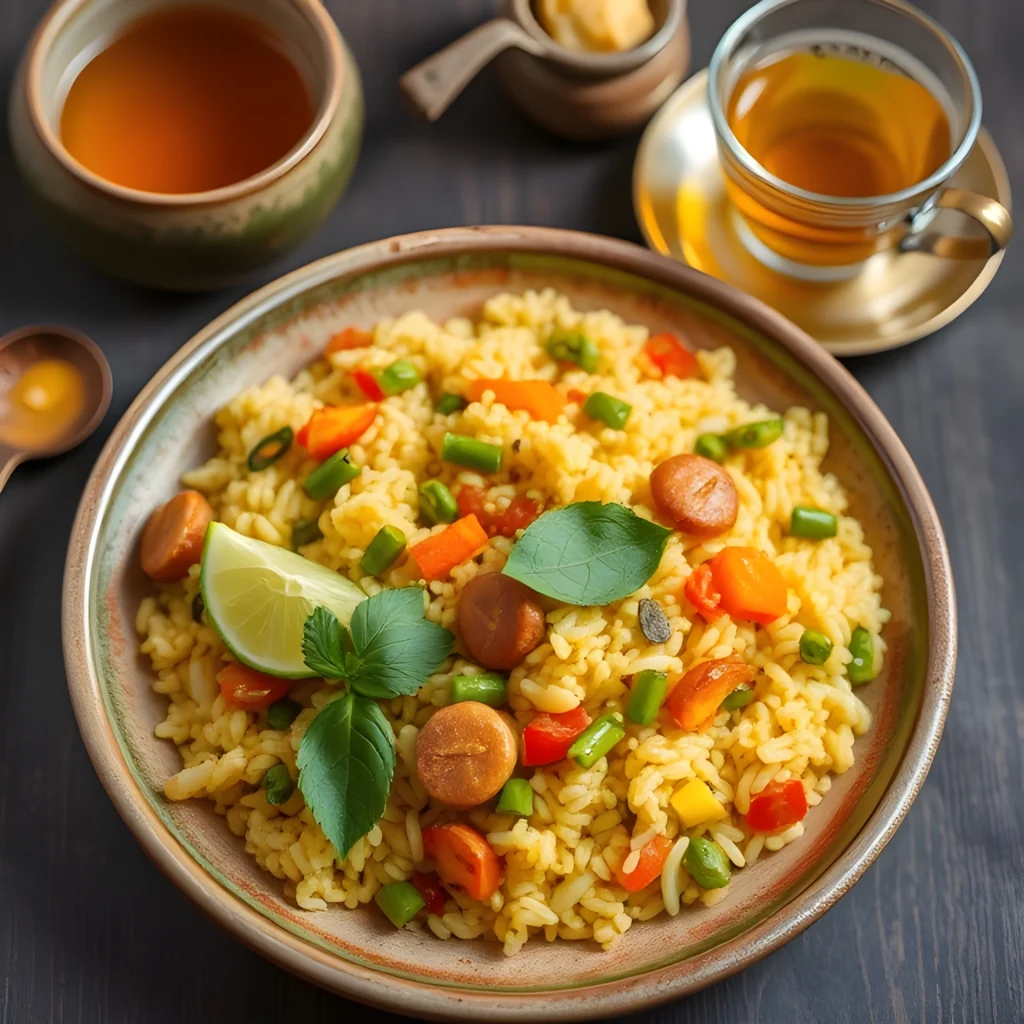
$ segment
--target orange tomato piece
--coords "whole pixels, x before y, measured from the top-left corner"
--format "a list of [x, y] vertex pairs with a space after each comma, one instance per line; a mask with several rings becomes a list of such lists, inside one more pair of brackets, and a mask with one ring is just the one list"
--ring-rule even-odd
[[696, 376], [700, 370], [695, 356], [687, 349], [676, 335], [665, 332], [652, 337], [645, 343], [644, 352], [648, 359], [666, 376], [685, 378]]
[[663, 835], [657, 835], [641, 849], [638, 864], [630, 873], [623, 873], [621, 864], [615, 870], [615, 876], [620, 886], [633, 893], [644, 889], [660, 876], [665, 861], [673, 845], [672, 841]]
[[705, 662], [690, 669], [679, 681], [669, 695], [666, 705], [672, 718], [679, 727], [690, 732], [702, 732], [710, 726], [717, 711], [723, 700], [740, 685], [752, 682], [756, 674], [751, 666], [733, 659], [717, 659]]
[[712, 622], [722, 615], [721, 596], [715, 588], [711, 566], [706, 562], [697, 566], [693, 571], [684, 586], [684, 595], [686, 599], [706, 621]]
[[409, 553], [416, 565], [422, 578], [428, 582], [447, 576], [453, 568], [473, 557], [488, 544], [488, 536], [474, 513], [461, 518], [440, 533], [432, 535], [410, 548]]
[[504, 405], [511, 411], [523, 410], [528, 412], [532, 418], [552, 423], [556, 422], [566, 403], [565, 397], [549, 382], [541, 380], [514, 381], [503, 379], [482, 379], [469, 382], [468, 393], [472, 401], [480, 401], [485, 391], [491, 390], [495, 395], [495, 400]]
[[291, 681], [280, 679], [257, 671], [239, 663], [229, 663], [219, 671], [216, 677], [222, 693], [227, 703], [234, 707], [254, 711], [259, 711], [287, 695], [291, 686]]
[[374, 422], [377, 414], [377, 405], [367, 404], [355, 406], [325, 406], [314, 411], [309, 420], [297, 433], [296, 438], [299, 444], [306, 448], [311, 458], [323, 460], [358, 440]]
[[371, 346], [374, 342], [374, 334], [351, 326], [332, 336], [325, 349], [325, 355], [330, 355], [336, 352], [345, 351]]
[[772, 560], [762, 552], [750, 547], [731, 546], [723, 549], [709, 561], [715, 588], [720, 595], [720, 607], [734, 619], [744, 619], [766, 625], [787, 612], [787, 588], [784, 578]]
[[357, 367], [351, 374], [353, 380], [365, 396], [374, 401], [381, 401], [385, 396], [379, 384], [373, 374], [366, 370]]
[[501, 862], [484, 837], [471, 827], [463, 824], [442, 825], [424, 829], [422, 836], [425, 851], [434, 860], [438, 875], [445, 884], [462, 889], [472, 898], [482, 901], [488, 901], [500, 885], [501, 877]]

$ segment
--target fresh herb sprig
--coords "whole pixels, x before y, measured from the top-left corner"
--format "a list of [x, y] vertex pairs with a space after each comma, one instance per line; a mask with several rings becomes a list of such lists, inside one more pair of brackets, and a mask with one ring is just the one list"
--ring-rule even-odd
[[424, 593], [416, 587], [384, 591], [357, 605], [347, 630], [327, 608], [317, 607], [304, 626], [303, 653], [307, 668], [327, 679], [345, 681], [349, 686], [320, 710], [305, 732], [298, 752], [299, 788], [314, 817], [341, 858], [373, 827], [384, 811], [395, 767], [393, 729], [374, 699], [413, 694], [449, 655], [454, 639], [450, 631], [424, 618]]

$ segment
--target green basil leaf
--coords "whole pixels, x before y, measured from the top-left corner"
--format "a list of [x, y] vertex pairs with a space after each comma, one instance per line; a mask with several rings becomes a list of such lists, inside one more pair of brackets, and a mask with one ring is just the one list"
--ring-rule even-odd
[[603, 605], [630, 595], [649, 580], [657, 569], [671, 531], [642, 518], [621, 504], [603, 504], [599, 502], [579, 502], [545, 513], [527, 528], [515, 546], [503, 572], [541, 594], [574, 605]]
[[346, 677], [354, 690], [367, 696], [385, 698], [415, 693], [429, 676], [438, 669], [450, 653], [454, 638], [452, 632], [424, 618], [423, 590], [415, 587], [382, 591], [357, 605], [350, 626], [358, 668]]
[[395, 766], [394, 733], [380, 707], [372, 700], [350, 692], [326, 704], [313, 719], [303, 737], [298, 751], [299, 787], [315, 819], [342, 860], [359, 839], [370, 831], [384, 812]]
[[343, 648], [345, 631], [336, 616], [325, 607], [317, 607], [304, 623], [302, 648], [305, 663], [312, 673], [328, 679], [344, 679], [345, 671]]

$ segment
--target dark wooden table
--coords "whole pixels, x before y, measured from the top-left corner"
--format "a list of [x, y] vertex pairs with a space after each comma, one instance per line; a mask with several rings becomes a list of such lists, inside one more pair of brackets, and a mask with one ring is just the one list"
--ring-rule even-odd
[[[1001, 1022], [1024, 1021], [1024, 628], [1024, 461], [1021, 454], [1024, 417], [1024, 241], [1017, 241], [990, 290], [969, 313], [934, 337], [900, 351], [850, 364], [889, 417], [919, 465], [945, 523], [959, 595], [961, 652], [956, 690], [943, 742], [927, 783], [897, 836], [852, 892], [801, 937], [745, 973], [696, 996], [633, 1019], [655, 1022]], [[0, 331], [49, 319], [75, 325], [95, 338], [108, 355], [116, 379], [113, 406], [98, 435], [68, 457], [20, 468], [0, 498], [0, 1022], [86, 1024], [366, 1020], [385, 1017], [326, 994], [262, 961], [209, 922], [146, 859], [100, 787], [79, 737], [64, 684], [59, 615], [64, 552], [78, 497], [106, 434], [147, 379], [187, 337], [249, 290], [186, 298], [145, 293], [103, 278], [76, 261], [42, 228], [16, 179], [6, 140], [0, 150]], [[392, 234], [440, 226], [485, 223], [551, 224], [641, 240], [630, 207], [629, 179], [636, 138], [598, 147], [568, 145], [539, 133], [507, 106], [489, 75], [476, 82], [437, 126], [418, 123], [401, 105], [395, 81], [402, 70], [490, 14], [489, 0], [330, 0], [329, 5], [362, 66], [368, 102], [367, 138], [353, 184], [327, 225], [288, 260], [265, 271], [252, 287], [330, 251]], [[1001, 147], [1019, 196], [1024, 195], [1024, 142], [1019, 109], [1024, 87], [1023, 0], [930, 0], [923, 6], [956, 34], [975, 62], [985, 92], [985, 122]], [[17, 58], [48, 0], [0, 0], [0, 81], [6, 94]], [[707, 63], [716, 38], [746, 5], [742, 0], [691, 0], [695, 68]]]

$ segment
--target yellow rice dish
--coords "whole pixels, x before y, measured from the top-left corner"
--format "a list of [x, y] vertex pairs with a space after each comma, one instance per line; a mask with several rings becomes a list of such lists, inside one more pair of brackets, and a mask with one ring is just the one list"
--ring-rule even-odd
[[[607, 950], [635, 923], [728, 899], [730, 875], [800, 837], [835, 775], [847, 771], [871, 717], [857, 690], [879, 672], [885, 650], [880, 576], [839, 481], [820, 469], [830, 442], [825, 414], [751, 406], [735, 394], [733, 350], [698, 351], [604, 311], [581, 313], [549, 290], [491, 297], [479, 318], [436, 323], [416, 312], [336, 336], [327, 352], [290, 382], [278, 377], [238, 395], [216, 415], [217, 454], [184, 477], [185, 492], [153, 515], [143, 539], [143, 567], [159, 583], [138, 609], [136, 627], [168, 708], [155, 733], [178, 746], [184, 767], [164, 782], [167, 799], [208, 798], [259, 864], [283, 883], [286, 895], [309, 912], [376, 902], [395, 924], [449, 938], [495, 940], [511, 956], [530, 938], [587, 940]], [[323, 755], [341, 732], [342, 716], [394, 776], [374, 804], [356, 807], [359, 765]], [[397, 589], [407, 618], [392, 638], [406, 674], [372, 661], [389, 592]], [[300, 568], [314, 562], [332, 570], [305, 582]], [[332, 462], [331, 443], [361, 431]], [[611, 551], [605, 528], [628, 539]], [[369, 720], [391, 728], [381, 741]]]

